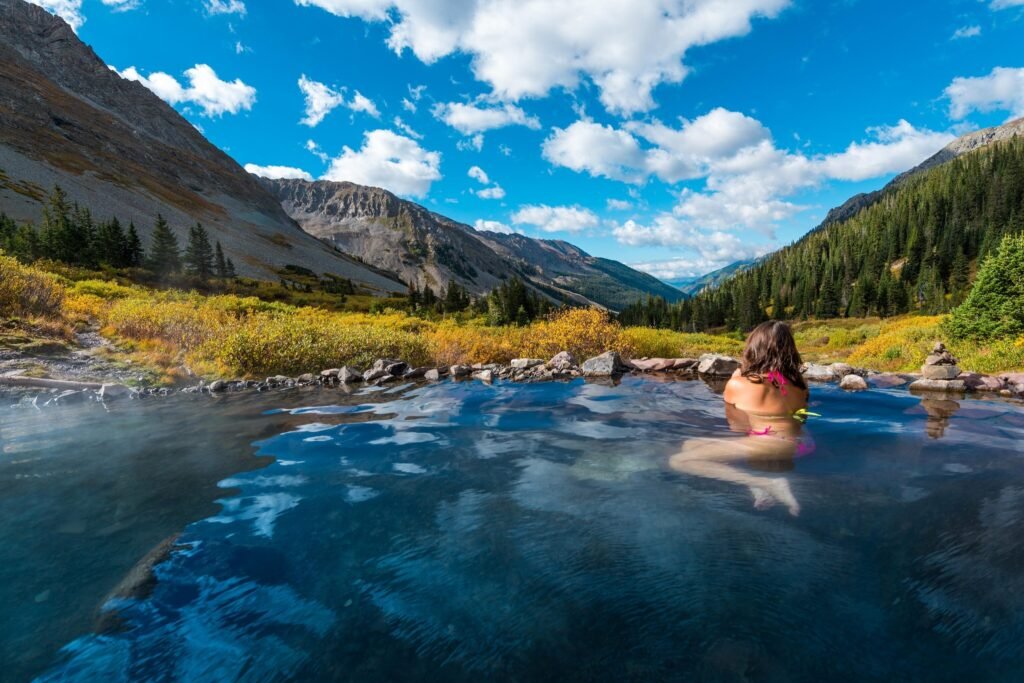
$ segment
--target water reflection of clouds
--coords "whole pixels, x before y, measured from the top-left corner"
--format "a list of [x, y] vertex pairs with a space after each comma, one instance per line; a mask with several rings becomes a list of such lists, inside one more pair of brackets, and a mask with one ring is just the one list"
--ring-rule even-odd
[[204, 520], [211, 523], [230, 524], [240, 521], [252, 521], [253, 532], [257, 535], [269, 538], [273, 536], [274, 527], [275, 523], [280, 516], [298, 505], [301, 497], [289, 493], [277, 492], [221, 500], [222, 508], [220, 513]]

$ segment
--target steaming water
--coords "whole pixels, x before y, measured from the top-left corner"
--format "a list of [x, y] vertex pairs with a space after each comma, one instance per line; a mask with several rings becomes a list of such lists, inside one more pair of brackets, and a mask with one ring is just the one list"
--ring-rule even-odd
[[[10, 679], [205, 681], [354, 680], [1018, 681], [1024, 668], [1024, 409], [997, 401], [925, 401], [896, 391], [850, 394], [815, 386], [813, 409], [822, 414], [809, 425], [818, 449], [785, 472], [757, 474], [787, 477], [803, 511], [794, 518], [781, 506], [756, 511], [749, 491], [735, 484], [673, 472], [665, 463], [687, 438], [728, 433], [720, 398], [704, 383], [627, 378], [618, 386], [578, 382], [512, 386], [452, 383], [345, 394], [328, 390], [122, 403], [105, 410], [94, 404], [37, 412], [21, 408], [0, 411], [0, 656]], [[158, 567], [148, 596], [102, 602], [148, 549], [178, 531], [180, 548]]]

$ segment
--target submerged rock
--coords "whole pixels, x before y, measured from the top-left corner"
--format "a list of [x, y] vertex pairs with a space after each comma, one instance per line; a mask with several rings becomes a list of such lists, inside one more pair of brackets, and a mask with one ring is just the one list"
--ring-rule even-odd
[[828, 366], [838, 378], [843, 378], [851, 374], [859, 374], [854, 367], [846, 363], [836, 362]]
[[583, 375], [589, 377], [606, 377], [621, 374], [629, 369], [623, 362], [617, 351], [608, 351], [600, 355], [586, 360], [582, 366]]
[[906, 377], [891, 373], [876, 373], [868, 376], [868, 382], [870, 386], [878, 388], [891, 388], [906, 385], [910, 380]]
[[699, 374], [720, 377], [730, 376], [740, 365], [739, 361], [731, 357], [718, 354], [702, 354], [698, 360], [697, 371]]
[[863, 391], [868, 389], [868, 385], [864, 378], [852, 373], [844, 375], [840, 382], [840, 387], [845, 390], [850, 391]]

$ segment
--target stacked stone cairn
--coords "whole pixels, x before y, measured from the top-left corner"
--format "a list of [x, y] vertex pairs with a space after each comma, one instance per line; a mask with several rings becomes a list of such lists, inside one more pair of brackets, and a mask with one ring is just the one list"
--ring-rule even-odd
[[932, 352], [927, 358], [922, 368], [922, 378], [910, 384], [910, 390], [932, 391], [963, 392], [967, 390], [967, 386], [963, 379], [959, 379], [961, 371], [957, 364], [958, 360], [945, 347], [941, 341], [935, 343]]

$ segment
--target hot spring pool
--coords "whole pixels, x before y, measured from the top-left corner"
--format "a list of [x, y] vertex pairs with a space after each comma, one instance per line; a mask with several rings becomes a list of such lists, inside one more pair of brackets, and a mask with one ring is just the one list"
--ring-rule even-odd
[[[698, 437], [731, 438], [720, 398], [704, 382], [625, 378], [619, 386], [579, 382], [524, 385], [453, 383], [363, 391], [309, 390], [82, 405], [43, 410], [0, 408], [0, 654], [9, 680], [154, 681], [400, 680], [1017, 681], [1024, 679], [1024, 411], [1018, 403], [922, 399], [895, 390], [848, 394], [824, 385], [812, 388], [814, 452], [771, 471], [737, 464], [761, 476], [786, 478], [802, 509], [793, 517], [782, 504], [758, 511], [744, 485], [676, 472], [666, 464], [683, 442]], [[126, 581], [140, 590], [110, 594], [149, 550], [177, 532], [178, 549], [156, 567], [154, 584], [137, 571]]]

